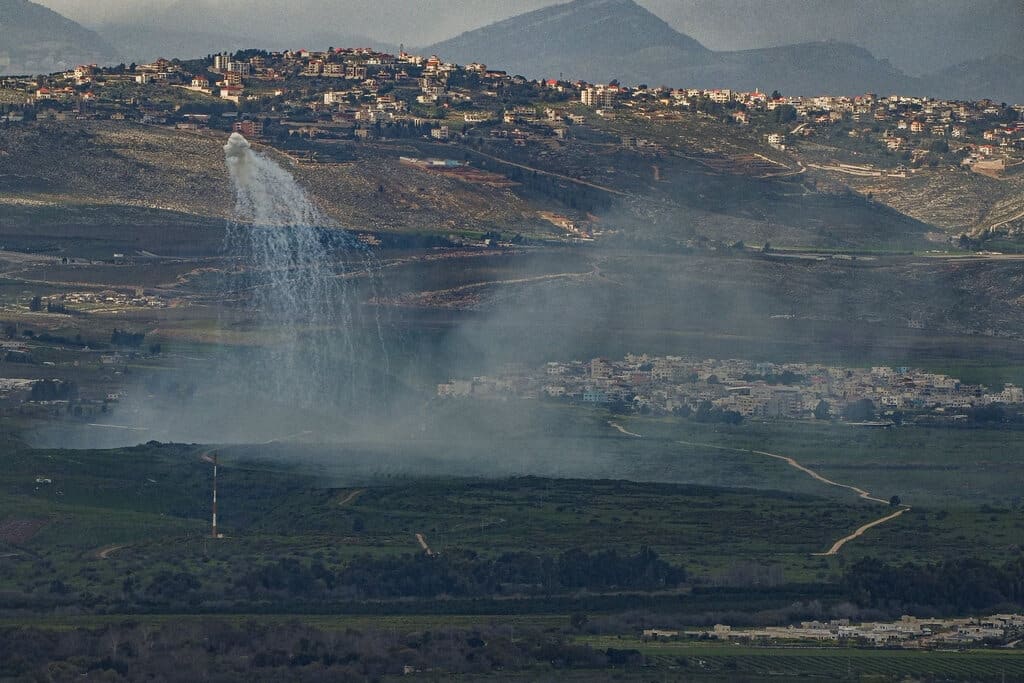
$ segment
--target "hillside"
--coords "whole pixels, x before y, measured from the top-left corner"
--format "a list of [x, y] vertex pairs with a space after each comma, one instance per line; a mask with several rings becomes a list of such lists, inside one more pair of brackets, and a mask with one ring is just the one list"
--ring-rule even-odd
[[0, 0], [0, 74], [26, 74], [47, 73], [72, 67], [80, 63], [105, 63], [117, 60], [117, 51], [94, 32], [59, 14], [29, 0]]
[[[12, 238], [49, 244], [52, 240], [68, 238], [109, 241], [111, 250], [130, 247], [139, 240], [181, 246], [178, 239], [220, 239], [195, 229], [221, 228], [235, 206], [223, 159], [223, 136], [216, 134], [185, 134], [148, 126], [83, 123], [74, 125], [38, 126], [27, 129], [0, 129], [0, 207], [7, 219], [1, 231], [9, 246]], [[297, 165], [280, 156], [281, 161], [308, 187], [316, 200], [337, 225], [390, 232], [518, 230], [528, 232], [545, 226], [530, 205], [505, 189], [467, 184], [455, 179], [424, 173], [398, 163], [398, 153], [383, 156], [371, 149], [351, 164]], [[66, 158], [75, 158], [75, 164], [62, 163]], [[174, 236], [160, 232], [172, 228]]]
[[[628, 133], [623, 123], [592, 141], [584, 138], [523, 148], [478, 137], [462, 149], [420, 142], [324, 145], [322, 150], [345, 157], [346, 162], [298, 163], [279, 157], [339, 226], [383, 232], [448, 234], [489, 232], [564, 238], [560, 215], [606, 235], [602, 238], [674, 245], [703, 240], [833, 248], [909, 249], [926, 247], [925, 234], [933, 228], [852, 194], [808, 191], [785, 165], [763, 161], [783, 177], [768, 177], [758, 165], [744, 171], [743, 153], [760, 148], [757, 142], [713, 126], [692, 132], [723, 150], [709, 157], [694, 157], [691, 147], [670, 142], [671, 128], [649, 130], [670, 147], [657, 161], [638, 151], [605, 142]], [[10, 217], [4, 236], [40, 240], [45, 235], [121, 241], [154, 225], [223, 225], [234, 207], [223, 166], [223, 137], [215, 133], [183, 133], [149, 126], [77, 122], [0, 131], [0, 141], [7, 152], [0, 156], [0, 202]], [[428, 172], [400, 162], [399, 156], [440, 156], [465, 157], [484, 178]], [[58, 162], [70, 154], [78, 161], [73, 166]], [[722, 173], [723, 164], [739, 171]]]

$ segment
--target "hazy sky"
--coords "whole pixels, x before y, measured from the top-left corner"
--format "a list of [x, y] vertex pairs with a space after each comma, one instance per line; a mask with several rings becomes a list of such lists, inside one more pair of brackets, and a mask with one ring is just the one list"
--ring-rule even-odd
[[[909, 72], [919, 73], [982, 55], [1019, 53], [1024, 27], [1024, 0], [637, 0], [642, 5], [712, 49], [733, 50], [825, 39], [842, 40], [859, 44]], [[302, 37], [334, 33], [340, 36], [363, 35], [396, 44], [425, 45], [497, 20], [554, 3], [552, 0], [259, 0], [36, 0], [88, 26], [117, 21], [175, 21], [182, 27], [199, 31], [259, 37], [273, 35], [301, 41]]]

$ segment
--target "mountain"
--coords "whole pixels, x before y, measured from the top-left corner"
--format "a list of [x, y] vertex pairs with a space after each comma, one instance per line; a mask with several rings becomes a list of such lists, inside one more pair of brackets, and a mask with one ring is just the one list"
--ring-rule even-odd
[[146, 63], [161, 57], [170, 58], [191, 59], [226, 51], [232, 52], [242, 49], [265, 46], [260, 42], [252, 38], [228, 34], [177, 29], [163, 29], [155, 26], [134, 24], [105, 24], [97, 27], [97, 31], [102, 38], [115, 46], [126, 62]]
[[[828, 41], [731, 52], [718, 52], [708, 65], [680, 70], [681, 83], [703, 88], [722, 87], [745, 90], [759, 87], [768, 91], [778, 89], [786, 93], [807, 95], [828, 92], [852, 94], [870, 91], [884, 93], [896, 91], [917, 92], [917, 81], [894, 67], [887, 61], [877, 59], [865, 49], [844, 42]], [[658, 80], [667, 84], [672, 82]]]
[[278, 50], [303, 48], [324, 49], [330, 46], [357, 46], [395, 52], [398, 48], [364, 36], [329, 31], [330, 22], [322, 22], [315, 30], [293, 16], [296, 12], [279, 5], [272, 17], [264, 14], [249, 15], [226, 12], [223, 4], [204, 0], [178, 0], [159, 6], [143, 5], [122, 14], [118, 20], [96, 26], [97, 32], [117, 48], [127, 61], [148, 62], [158, 57], [190, 59], [224, 51], [232, 52], [247, 48]]
[[937, 96], [962, 98], [976, 100], [986, 98], [1001, 102], [1014, 103], [1024, 103], [1024, 57], [1002, 55], [988, 57], [951, 66], [925, 77], [928, 84], [928, 92]]
[[697, 41], [676, 31], [660, 18], [629, 0], [574, 0], [566, 4], [552, 6], [513, 17], [463, 34], [423, 49], [424, 53], [437, 54], [458, 62], [486, 61], [498, 68], [533, 77], [564, 75], [568, 78], [581, 78], [598, 81], [616, 77], [632, 81], [642, 75], [663, 73], [668, 65], [696, 65], [706, 63], [713, 54]]
[[424, 54], [437, 54], [460, 63], [480, 61], [533, 78], [557, 76], [603, 83], [614, 78], [627, 83], [676, 86], [778, 89], [788, 94], [895, 92], [965, 98], [986, 96], [1011, 101], [1024, 101], [1024, 71], [1021, 58], [990, 58], [956, 66], [925, 78], [912, 77], [861, 47], [838, 41], [816, 42], [740, 51], [711, 51], [693, 38], [679, 32], [632, 0], [575, 0], [526, 13], [421, 49]]
[[29, 74], [48, 73], [65, 69], [83, 63], [107, 63], [119, 60], [117, 51], [96, 33], [49, 9], [28, 0], [0, 0], [0, 73], [13, 74]]

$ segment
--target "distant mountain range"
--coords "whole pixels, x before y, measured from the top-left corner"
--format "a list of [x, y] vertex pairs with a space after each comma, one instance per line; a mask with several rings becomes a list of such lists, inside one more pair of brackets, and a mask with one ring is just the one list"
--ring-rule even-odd
[[119, 52], [96, 33], [38, 4], [24, 0], [0, 0], [0, 73], [34, 74], [55, 72], [82, 63], [104, 63], [114, 61]]
[[[574, 0], [507, 19], [417, 50], [461, 63], [482, 61], [496, 68], [534, 78], [559, 77], [603, 83], [615, 78], [624, 83], [712, 88], [779, 90], [787, 94], [894, 92], [964, 99], [989, 99], [1024, 104], [1024, 56], [989, 57], [949, 67], [936, 73], [914, 78], [855, 44], [830, 41], [731, 52], [710, 50], [631, 0]], [[341, 35], [326, 30], [313, 34], [298, 25], [281, 25], [271, 36], [260, 32], [257, 23], [227, 22], [215, 4], [205, 0], [180, 0], [130, 18], [124, 23], [103, 25], [92, 31], [30, 0], [0, 0], [0, 73], [34, 74], [56, 71], [81, 63], [144, 62], [159, 57], [195, 58], [219, 51], [255, 47], [270, 49], [362, 46], [394, 52], [397, 48], [365, 36]]]
[[244, 17], [228, 16], [218, 3], [207, 0], [178, 0], [156, 8], [150, 8], [119, 23], [102, 24], [96, 27], [97, 32], [116, 47], [127, 61], [148, 62], [158, 57], [187, 59], [247, 48], [274, 50], [306, 48], [311, 49], [324, 49], [329, 46], [366, 47], [393, 52], [398, 48], [365, 36], [332, 32], [326, 29], [310, 32], [297, 25], [278, 25], [271, 30], [261, 29], [258, 22], [247, 22]]
[[461, 63], [481, 61], [501, 69], [531, 77], [560, 77], [603, 83], [614, 77], [624, 83], [678, 86], [776, 89], [789, 94], [892, 92], [970, 99], [985, 97], [1011, 102], [1024, 102], [1024, 61], [1021, 57], [990, 58], [969, 62], [921, 77], [912, 77], [856, 45], [833, 41], [720, 53], [707, 49], [694, 38], [680, 33], [632, 0], [575, 0], [523, 14], [418, 50]]
[[89, 29], [39, 4], [25, 0], [0, 0], [0, 74], [34, 74], [58, 71], [83, 63], [108, 64], [122, 62], [148, 62], [160, 57], [189, 59], [223, 51], [233, 51], [246, 48], [283, 49], [302, 47], [357, 46], [395, 52], [398, 47], [364, 36], [339, 34], [326, 30], [316, 33], [303, 32], [294, 27], [283, 27], [269, 35], [249, 30], [224, 20], [216, 5], [205, 0], [176, 0], [157, 10], [149, 9], [123, 23], [108, 23]]

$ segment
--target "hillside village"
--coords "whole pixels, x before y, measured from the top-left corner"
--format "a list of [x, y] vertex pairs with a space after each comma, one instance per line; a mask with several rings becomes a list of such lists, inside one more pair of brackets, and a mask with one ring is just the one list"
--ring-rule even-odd
[[[764, 144], [782, 151], [841, 128], [853, 144], [868, 143], [893, 161], [886, 170], [852, 164], [841, 170], [855, 176], [907, 171], [911, 167], [942, 163], [981, 165], [989, 174], [1024, 163], [1024, 107], [985, 100], [974, 102], [937, 100], [921, 95], [840, 93], [805, 95], [644, 85], [596, 84], [549, 79], [533, 81], [476, 63], [456, 65], [437, 56], [393, 55], [360, 48], [331, 48], [325, 51], [302, 50], [279, 52], [248, 50], [189, 61], [159, 59], [152, 63], [104, 68], [85, 64], [62, 73], [24, 78], [8, 78], [0, 82], [0, 119], [10, 125], [35, 120], [102, 119], [134, 121], [186, 130], [236, 130], [250, 137], [281, 141], [296, 137], [308, 140], [426, 137], [439, 141], [454, 139], [475, 128], [490, 129], [489, 134], [516, 145], [572, 135], [571, 128], [596, 119], [632, 115], [641, 120], [668, 122], [689, 115], [760, 130]], [[647, 141], [632, 139], [623, 143], [642, 146]]]
[[[990, 418], [986, 410], [997, 404], [1024, 404], [1024, 389], [1009, 384], [996, 392], [979, 385], [969, 385], [949, 376], [906, 367], [838, 367], [807, 363], [775, 363], [733, 359], [700, 359], [677, 356], [628, 355], [618, 362], [599, 357], [589, 361], [552, 362], [533, 370], [521, 369], [438, 385], [437, 397], [487, 399], [506, 398], [562, 400], [611, 407], [612, 411], [691, 416], [703, 421], [737, 422], [743, 419], [826, 419], [838, 416], [847, 421], [887, 426], [911, 417], [964, 421]], [[1006, 415], [998, 409], [991, 415], [1000, 421]]]

